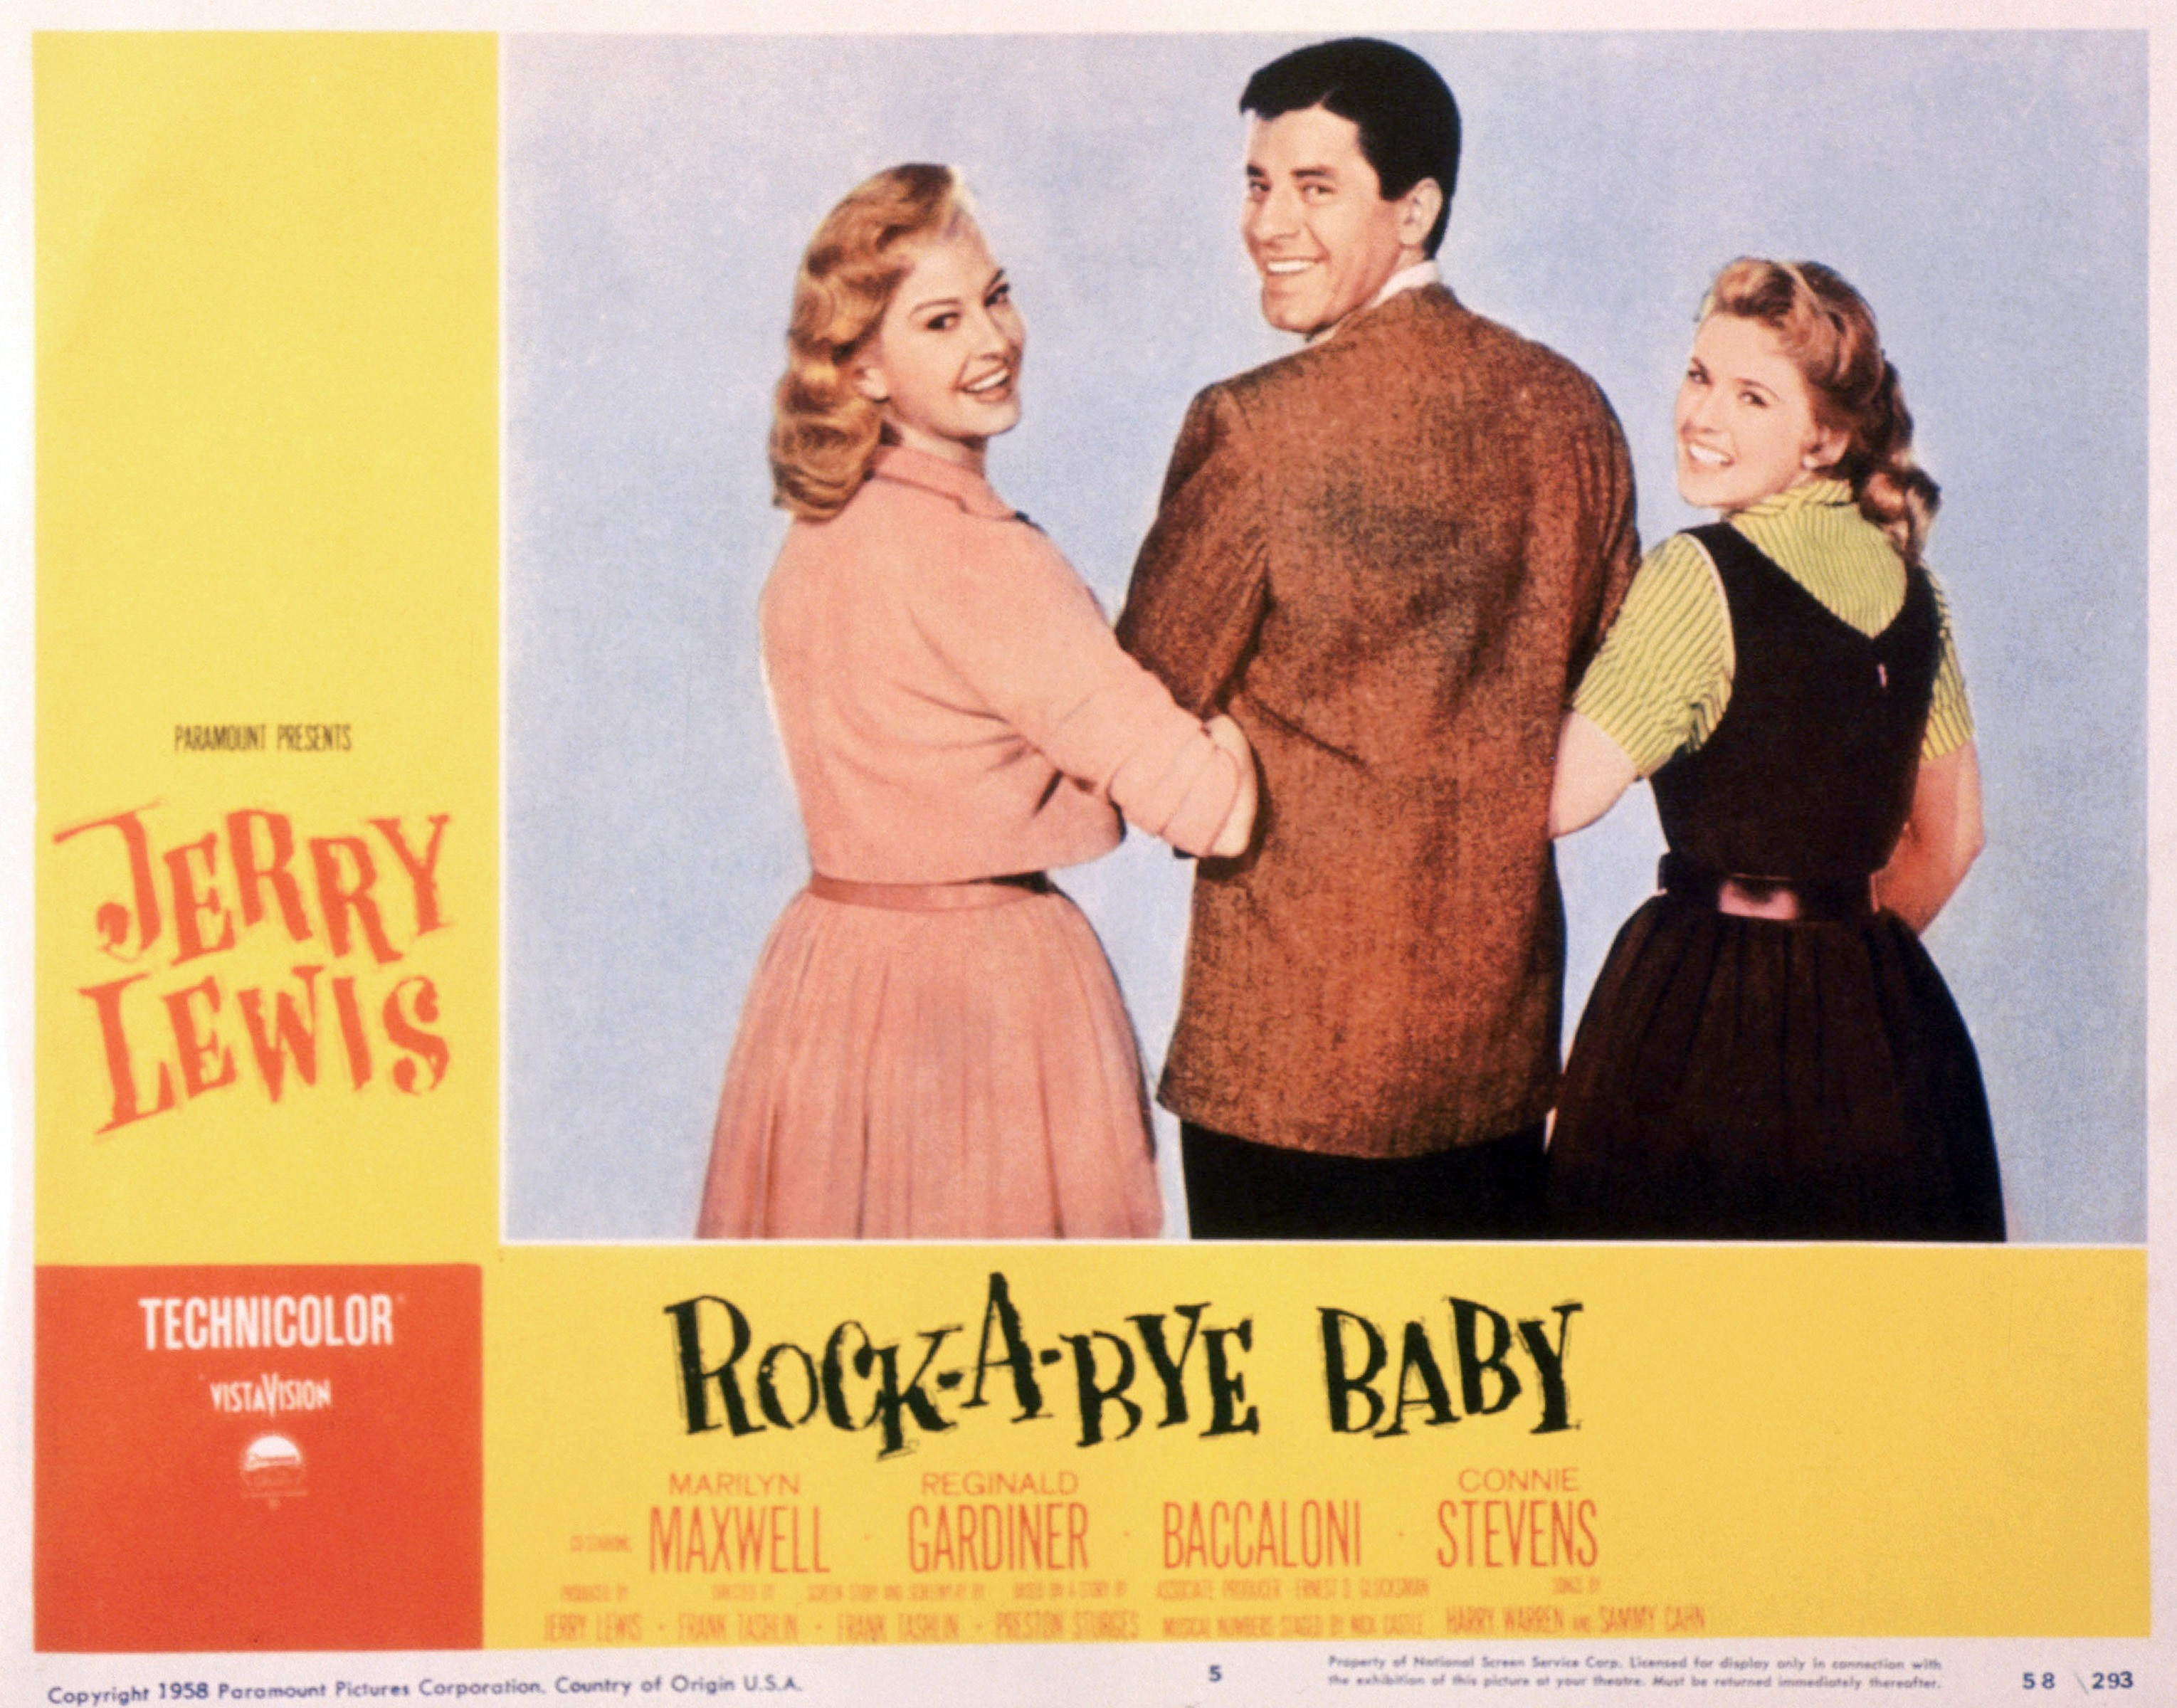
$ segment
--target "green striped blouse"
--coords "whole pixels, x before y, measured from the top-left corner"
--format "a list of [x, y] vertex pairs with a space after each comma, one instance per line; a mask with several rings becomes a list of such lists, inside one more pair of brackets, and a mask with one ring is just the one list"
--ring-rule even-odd
[[[1645, 778], [1675, 754], [1698, 748], [1714, 730], [1729, 701], [1735, 662], [1729, 616], [1721, 583], [1704, 549], [1689, 536], [1678, 533], [1658, 544], [1645, 559], [1615, 621], [1579, 686], [1573, 707], [1618, 742]], [[1837, 617], [1868, 635], [1878, 634], [1894, 619], [1904, 602], [1904, 565], [1883, 532], [1860, 515], [1847, 483], [1820, 479], [1789, 488], [1728, 516], [1729, 522]], [[1973, 728], [1945, 599], [1934, 584], [1940, 630], [1939, 662], [1922, 757], [1940, 758], [1972, 739]]]

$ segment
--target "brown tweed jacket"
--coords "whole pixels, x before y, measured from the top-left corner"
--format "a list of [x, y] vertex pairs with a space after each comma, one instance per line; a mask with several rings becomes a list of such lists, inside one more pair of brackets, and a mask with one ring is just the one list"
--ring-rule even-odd
[[1464, 308], [1440, 286], [1395, 295], [1312, 347], [1204, 390], [1189, 410], [1118, 628], [1121, 640], [1192, 711], [1230, 710], [1260, 760], [1263, 802], [1249, 853], [1198, 867], [1182, 1001], [1159, 1098], [1187, 1121], [1266, 1143], [1356, 1157], [1404, 1157], [1501, 1136], [1541, 1119], [1552, 1102], [1559, 1062], [1563, 922], [1546, 821], [1559, 727], [1569, 697], [1637, 565], [1630, 467], [1617, 421], [1595, 385], [1564, 359]]

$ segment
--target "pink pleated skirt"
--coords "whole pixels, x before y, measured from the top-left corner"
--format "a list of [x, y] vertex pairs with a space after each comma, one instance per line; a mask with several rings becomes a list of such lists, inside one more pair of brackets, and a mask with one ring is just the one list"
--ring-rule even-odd
[[722, 1094], [697, 1233], [714, 1238], [1112, 1238], [1154, 1236], [1162, 1219], [1138, 1045], [1108, 962], [1089, 923], [1061, 892], [1048, 888], [1008, 895], [996, 905], [919, 912], [831, 899], [804, 891], [773, 928], [750, 985]]

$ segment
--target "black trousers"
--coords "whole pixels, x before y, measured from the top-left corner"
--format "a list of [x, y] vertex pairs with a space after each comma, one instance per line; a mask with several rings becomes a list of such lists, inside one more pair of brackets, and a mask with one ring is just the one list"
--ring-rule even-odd
[[1198, 1239], [1505, 1239], [1542, 1236], [1547, 1196], [1545, 1122], [1498, 1138], [1410, 1158], [1378, 1160], [1329, 1155], [1263, 1144], [1182, 1122], [1181, 1155], [1192, 1237]]

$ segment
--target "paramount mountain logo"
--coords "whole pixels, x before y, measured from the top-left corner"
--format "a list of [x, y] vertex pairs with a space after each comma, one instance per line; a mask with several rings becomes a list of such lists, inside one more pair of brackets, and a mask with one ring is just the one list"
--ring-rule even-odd
[[243, 1492], [248, 1496], [271, 1500], [303, 1493], [305, 1463], [302, 1451], [292, 1439], [282, 1434], [265, 1433], [253, 1439], [243, 1452], [240, 1469]]

